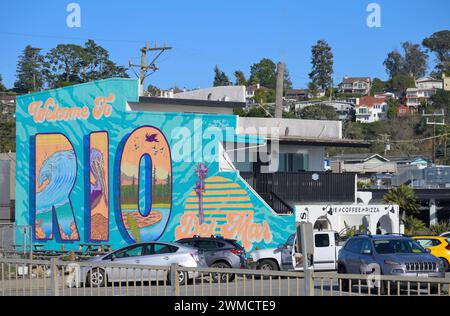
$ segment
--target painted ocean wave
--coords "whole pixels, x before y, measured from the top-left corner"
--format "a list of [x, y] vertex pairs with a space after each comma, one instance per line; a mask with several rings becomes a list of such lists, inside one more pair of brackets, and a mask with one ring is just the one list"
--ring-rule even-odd
[[36, 201], [36, 206], [37, 214], [48, 212], [51, 212], [52, 207], [58, 207], [68, 203], [68, 198], [76, 179], [77, 164], [74, 150], [58, 152], [49, 157], [43, 164], [39, 172], [38, 181], [39, 186], [43, 185], [45, 181], [48, 181], [47, 185], [42, 191], [37, 194]]

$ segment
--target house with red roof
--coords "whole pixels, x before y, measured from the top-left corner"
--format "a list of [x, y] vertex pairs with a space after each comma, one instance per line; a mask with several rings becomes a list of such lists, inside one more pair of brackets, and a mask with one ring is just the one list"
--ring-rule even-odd
[[377, 97], [365, 96], [358, 99], [356, 107], [356, 121], [363, 123], [372, 123], [378, 121], [387, 120], [387, 109], [388, 111], [387, 98], [385, 97]]
[[412, 112], [411, 108], [405, 105], [399, 105], [397, 109], [397, 117], [407, 117], [411, 115], [412, 115], [413, 112]]

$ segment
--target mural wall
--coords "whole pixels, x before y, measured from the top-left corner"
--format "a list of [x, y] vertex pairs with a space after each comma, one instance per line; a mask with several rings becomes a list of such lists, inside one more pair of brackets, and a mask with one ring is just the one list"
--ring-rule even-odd
[[[17, 225], [32, 226], [34, 239], [49, 249], [76, 249], [80, 243], [109, 243], [114, 249], [131, 243], [157, 240], [170, 241], [195, 235], [209, 236], [213, 234], [238, 239], [248, 251], [256, 247], [274, 246], [282, 243], [295, 228], [294, 216], [277, 216], [235, 172], [220, 172], [218, 161], [218, 143], [229, 136], [225, 132], [236, 128], [236, 116], [214, 115], [135, 112], [126, 110], [126, 102], [138, 102], [138, 81], [128, 79], [111, 79], [19, 97], [17, 109], [17, 154], [16, 217]], [[214, 133], [204, 133], [213, 127]], [[17, 233], [18, 244], [22, 236]]]

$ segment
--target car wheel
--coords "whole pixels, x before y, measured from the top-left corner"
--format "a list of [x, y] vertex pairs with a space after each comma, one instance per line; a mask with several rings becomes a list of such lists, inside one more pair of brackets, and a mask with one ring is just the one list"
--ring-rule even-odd
[[269, 260], [265, 259], [266, 260], [262, 260], [258, 265], [258, 270], [269, 271], [277, 271], [279, 270], [278, 266], [273, 260]]
[[99, 268], [93, 268], [88, 274], [87, 278], [87, 282], [88, 286], [95, 287], [103, 287], [105, 286], [107, 281], [106, 274], [104, 270]]
[[449, 271], [449, 263], [447, 259], [443, 258], [438, 258], [441, 259], [443, 261], [444, 265], [444, 271], [447, 272]]
[[[231, 267], [228, 263], [222, 262], [218, 262], [211, 265], [211, 268], [220, 269], [231, 269]], [[233, 280], [234, 280], [235, 276], [231, 274], [227, 274], [221, 273], [220, 276], [220, 281], [223, 283], [229, 282]], [[213, 273], [212, 276], [214, 282], [218, 282], [219, 278], [219, 273]]]
[[[186, 272], [178, 271], [178, 284], [180, 285], [184, 285], [188, 283], [188, 276]], [[172, 284], [171, 275], [169, 272], [168, 277], [168, 283], [171, 284]]]

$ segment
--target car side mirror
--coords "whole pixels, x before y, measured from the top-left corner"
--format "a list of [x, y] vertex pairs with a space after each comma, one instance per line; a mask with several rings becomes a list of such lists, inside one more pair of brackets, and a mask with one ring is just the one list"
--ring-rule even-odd
[[431, 253], [431, 250], [429, 248], [425, 248], [425, 252], [427, 253]]
[[110, 259], [112, 261], [114, 261], [116, 259], [116, 255], [115, 254], [111, 254]]
[[366, 249], [362, 251], [362, 254], [365, 255], [372, 255], [372, 250], [368, 249]]

